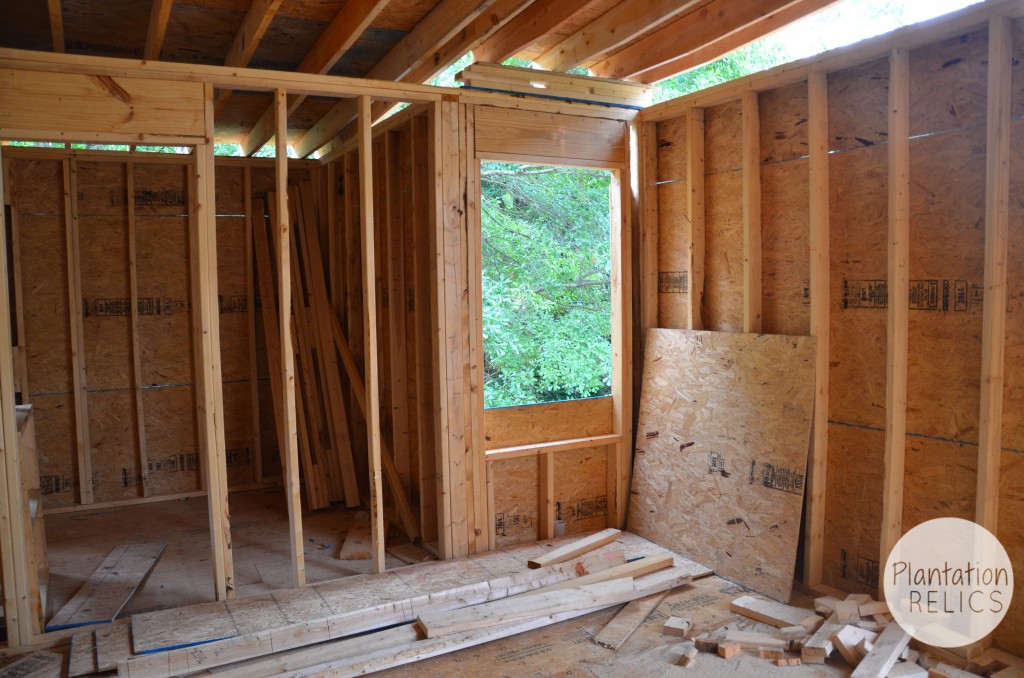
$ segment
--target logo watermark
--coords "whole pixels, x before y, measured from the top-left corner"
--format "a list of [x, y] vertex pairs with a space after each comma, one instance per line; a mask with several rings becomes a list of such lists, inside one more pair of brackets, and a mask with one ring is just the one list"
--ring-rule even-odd
[[973, 522], [957, 518], [941, 518], [925, 522], [908, 531], [898, 542], [888, 557], [883, 575], [885, 596], [895, 621], [919, 641], [939, 647], [960, 647], [981, 640], [999, 625], [1009, 608], [1013, 590], [1013, 570], [1008, 555], [998, 539], [987, 530]]

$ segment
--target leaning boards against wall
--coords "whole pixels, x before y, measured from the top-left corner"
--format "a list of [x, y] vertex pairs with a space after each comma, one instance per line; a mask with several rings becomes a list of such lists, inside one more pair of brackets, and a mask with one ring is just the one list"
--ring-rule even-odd
[[788, 601], [792, 585], [799, 533], [813, 398], [815, 339], [804, 337], [651, 329], [647, 335], [628, 529], [714, 569], [716, 573], [779, 600]]

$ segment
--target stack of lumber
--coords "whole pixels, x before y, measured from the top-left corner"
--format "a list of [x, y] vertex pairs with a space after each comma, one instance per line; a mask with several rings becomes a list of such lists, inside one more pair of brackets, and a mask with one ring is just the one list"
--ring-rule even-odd
[[[296, 412], [304, 493], [310, 509], [326, 508], [331, 502], [344, 500], [350, 508], [360, 503], [342, 388], [342, 377], [334, 341], [331, 310], [326, 284], [311, 185], [307, 183], [290, 188], [288, 200], [290, 222], [289, 250], [291, 285], [291, 328], [296, 380]], [[281, 231], [276, 221], [277, 194], [270, 193], [255, 202], [253, 213], [265, 217], [253, 219], [253, 239], [260, 290], [260, 297], [275, 412], [284, 412], [280, 346], [278, 300], [275, 296], [280, 263], [276, 243]], [[287, 449], [282, 440], [281, 425], [277, 422], [280, 449]]]
[[[609, 529], [588, 537], [521, 546], [445, 562], [429, 562], [391, 570], [383, 574], [358, 576], [236, 600], [137, 614], [129, 624], [112, 625], [122, 634], [121, 655], [114, 660], [119, 675], [135, 678], [161, 678], [198, 673], [250, 677], [276, 675], [359, 675], [466, 648], [663, 593], [711, 573], [708, 569], [634, 535]], [[102, 665], [110, 668], [113, 644], [101, 643], [98, 635], [72, 642], [71, 675], [83, 675], [99, 669], [100, 644], [104, 644]]]

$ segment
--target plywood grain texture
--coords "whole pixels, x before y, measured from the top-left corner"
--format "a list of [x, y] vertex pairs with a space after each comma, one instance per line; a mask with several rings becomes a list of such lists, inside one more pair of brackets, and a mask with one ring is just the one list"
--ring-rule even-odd
[[686, 149], [687, 145], [687, 123], [685, 115], [656, 123], [657, 151], [657, 168], [656, 179], [658, 183], [687, 179]]
[[739, 99], [705, 109], [705, 171], [707, 176], [740, 169], [742, 165], [742, 137], [739, 133], [741, 122], [741, 105]]
[[983, 28], [922, 47], [910, 52], [911, 84], [910, 132], [912, 136], [985, 125], [988, 50], [987, 29]]
[[[657, 185], [658, 213], [658, 327], [683, 329], [687, 326], [691, 296], [689, 261], [690, 239], [687, 195], [690, 183], [686, 180], [675, 180]], [[685, 166], [685, 146], [673, 150], [682, 157], [677, 162]], [[662, 154], [659, 148], [659, 173], [661, 169]]]
[[813, 392], [814, 338], [654, 329], [648, 332], [629, 520], [629, 529], [708, 565], [720, 574], [773, 598], [789, 601], [800, 521]]
[[805, 335], [810, 333], [810, 263], [808, 161], [803, 158], [792, 161], [766, 164], [761, 168], [762, 214], [762, 331], [773, 334]]
[[612, 164], [624, 164], [627, 158], [626, 140], [627, 132], [625, 123], [619, 121], [516, 110], [478, 105], [475, 110], [476, 150], [478, 157], [489, 157], [506, 153], [555, 159], [572, 159], [576, 164], [588, 161]]
[[[743, 239], [742, 188], [742, 174], [738, 172], [723, 172], [707, 176], [706, 185], [706, 232], [704, 306], [704, 325], [706, 329], [725, 332], [743, 330]], [[709, 147], [712, 138], [709, 133]]]
[[763, 163], [779, 162], [807, 156], [808, 152], [808, 86], [806, 82], [799, 82], [759, 94], [760, 144], [760, 158]]
[[887, 140], [887, 92], [889, 77], [888, 58], [881, 58], [867, 63], [828, 74], [828, 107], [830, 150], [845, 150], [876, 145]]

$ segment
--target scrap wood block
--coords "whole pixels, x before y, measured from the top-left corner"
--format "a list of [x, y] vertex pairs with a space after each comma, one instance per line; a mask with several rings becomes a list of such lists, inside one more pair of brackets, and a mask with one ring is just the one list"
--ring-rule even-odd
[[865, 639], [873, 642], [878, 638], [878, 634], [850, 625], [844, 625], [832, 635], [831, 640], [834, 646], [840, 653], [844, 659], [851, 667], [855, 667], [859, 664], [861, 659], [856, 650], [858, 644]]
[[859, 612], [862, 617], [870, 617], [881, 614], [890, 614], [890, 610], [888, 604], [884, 601], [870, 601], [870, 602], [859, 605]]
[[406, 564], [417, 564], [425, 562], [436, 561], [437, 559], [434, 555], [414, 544], [410, 543], [396, 545], [387, 547], [386, 551]]
[[890, 669], [886, 675], [887, 678], [927, 678], [929, 672], [915, 662], [904, 661], [896, 664]]
[[719, 656], [728, 659], [740, 653], [742, 648], [738, 643], [728, 640], [719, 644], [717, 648], [717, 652]]
[[[804, 626], [798, 625], [779, 628], [778, 635], [785, 640], [794, 641], [802, 639], [810, 633]], [[818, 618], [818, 622], [815, 625], [815, 629], [825, 621]]]
[[781, 649], [772, 647], [760, 647], [757, 649], [759, 658], [776, 660], [785, 658], [785, 651]]
[[692, 625], [692, 621], [690, 619], [672, 616], [664, 622], [662, 633], [665, 635], [675, 636], [685, 638]]
[[361, 511], [356, 514], [348, 530], [343, 544], [338, 554], [338, 560], [372, 560], [372, 542], [371, 527], [368, 513]]
[[860, 593], [852, 593], [847, 596], [845, 600], [855, 602], [859, 608], [861, 605], [865, 605], [869, 603], [874, 602], [872, 597], [868, 594]]
[[835, 607], [834, 613], [837, 618], [839, 623], [844, 623], [853, 624], [860, 621], [859, 605], [856, 600], [847, 600], [838, 602]]
[[724, 639], [724, 633], [719, 633], [715, 634], [694, 638], [694, 646], [699, 652], [710, 653], [717, 653], [719, 645]]
[[928, 678], [976, 678], [977, 675], [950, 665], [944, 662], [941, 662], [928, 670]]
[[702, 623], [692, 625], [688, 633], [688, 638], [693, 638], [700, 635], [706, 634], [710, 634], [728, 625], [739, 621], [739, 617], [734, 615], [729, 616], [717, 619], [713, 619]]
[[867, 647], [868, 651], [864, 655], [853, 674], [857, 678], [865, 678], [886, 675], [893, 666], [898, 662], [901, 655], [906, 649], [910, 640], [910, 636], [899, 624], [891, 624], [874, 640], [863, 639], [858, 645], [858, 649]]
[[751, 619], [777, 627], [786, 627], [798, 625], [808, 628], [815, 627], [820, 623], [820, 618], [811, 611], [768, 600], [746, 595], [732, 601], [729, 606], [730, 611], [740, 614]]
[[528, 561], [528, 567], [537, 568], [562, 562], [578, 556], [605, 545], [621, 537], [621, 530], [609, 528], [583, 538], [576, 540], [555, 549], [539, 557]]
[[677, 663], [679, 666], [686, 667], [690, 667], [695, 664], [698, 651], [695, 646], [688, 646], [684, 651]]
[[816, 609], [821, 608], [826, 609], [825, 617], [830, 615], [835, 611], [837, 603], [842, 602], [834, 596], [827, 595], [816, 598], [814, 602]]
[[756, 651], [763, 647], [768, 647], [786, 651], [789, 646], [789, 642], [775, 635], [754, 631], [732, 630], [728, 630], [725, 635], [726, 641], [730, 641], [739, 644], [742, 648]]
[[826, 658], [833, 652], [834, 646], [831, 640], [833, 634], [841, 628], [841, 625], [826, 622], [805, 642], [801, 648], [801, 658], [804, 663], [815, 663], [819, 664], [824, 663]]
[[780, 658], [775, 661], [775, 665], [780, 667], [791, 666], [800, 666], [802, 663], [800, 658], [790, 657], [792, 658]]
[[631, 601], [624, 606], [616, 615], [593, 639], [595, 643], [617, 651], [640, 625], [658, 606], [669, 592], [665, 591]]

